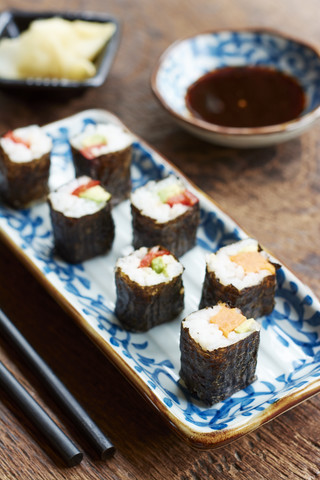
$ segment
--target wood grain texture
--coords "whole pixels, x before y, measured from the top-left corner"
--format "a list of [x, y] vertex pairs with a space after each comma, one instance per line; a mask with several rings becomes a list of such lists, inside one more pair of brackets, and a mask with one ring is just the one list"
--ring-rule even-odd
[[[0, 132], [33, 123], [46, 124], [85, 109], [99, 107], [113, 111], [134, 131], [171, 160], [200, 187], [215, 199], [227, 213], [300, 276], [320, 296], [319, 270], [320, 258], [318, 243], [320, 219], [320, 126], [316, 126], [296, 140], [265, 149], [237, 150], [218, 147], [199, 140], [182, 131], [162, 109], [152, 95], [149, 80], [155, 62], [165, 48], [176, 39], [201, 31], [224, 27], [265, 26], [275, 28], [320, 45], [320, 34], [318, 18], [319, 0], [269, 0], [263, 3], [252, 0], [188, 0], [162, 0], [158, 2], [147, 0], [91, 0], [89, 4], [82, 0], [70, 0], [67, 5], [68, 10], [107, 12], [118, 17], [123, 25], [120, 48], [108, 79], [102, 87], [67, 97], [0, 90]], [[102, 354], [53, 300], [6, 246], [0, 242], [0, 303], [3, 309], [113, 441], [117, 449], [115, 457], [105, 462], [100, 462], [52, 402], [39, 382], [29, 372], [14, 351], [0, 340], [0, 358], [72, 438], [89, 453], [78, 467], [66, 469], [50, 449], [42, 450], [38, 444], [38, 433], [4, 394], [0, 391], [0, 480], [103, 480], [200, 480], [204, 479], [313, 480], [320, 476], [320, 398], [316, 396], [252, 433], [223, 448], [209, 451], [197, 451], [184, 444]], [[0, 3], [1, 8], [15, 8], [40, 10], [53, 9], [53, 4], [47, 0], [35, 2], [14, 0]], [[66, 1], [55, 0], [54, 10], [65, 10]]]

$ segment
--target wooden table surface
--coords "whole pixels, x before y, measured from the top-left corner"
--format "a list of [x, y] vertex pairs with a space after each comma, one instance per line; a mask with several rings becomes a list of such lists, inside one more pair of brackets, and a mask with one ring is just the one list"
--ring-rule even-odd
[[[55, 94], [37, 95], [0, 90], [0, 132], [32, 123], [45, 124], [88, 108], [100, 107], [114, 112], [134, 131], [171, 160], [189, 177], [220, 204], [222, 208], [290, 268], [319, 295], [320, 155], [320, 126], [316, 125], [298, 139], [274, 147], [250, 150], [236, 150], [212, 145], [199, 140], [181, 130], [155, 100], [150, 89], [150, 74], [157, 59], [165, 48], [176, 39], [201, 31], [224, 27], [269, 26], [320, 45], [319, 0], [269, 0], [265, 2], [254, 0], [160, 0], [125, 0], [57, 1], [41, 0], [35, 3], [20, 1], [0, 2], [1, 8], [65, 9], [107, 12], [119, 18], [122, 24], [122, 37], [120, 47], [107, 82], [102, 87], [65, 98], [58, 98]], [[75, 441], [89, 453], [79, 466], [67, 469], [49, 448], [41, 449], [36, 430], [11, 403], [6, 395], [0, 392], [0, 480], [49, 480], [71, 479], [155, 480], [246, 479], [317, 479], [320, 474], [320, 397], [315, 396], [252, 433], [218, 450], [202, 451], [192, 449], [174, 434], [156, 411], [146, 402], [60, 307], [6, 246], [0, 242], [0, 299], [2, 308], [110, 437], [117, 449], [114, 457], [106, 462], [99, 461], [81, 439], [70, 423], [59, 412], [39, 382], [28, 371], [12, 349], [0, 340], [0, 358]]]

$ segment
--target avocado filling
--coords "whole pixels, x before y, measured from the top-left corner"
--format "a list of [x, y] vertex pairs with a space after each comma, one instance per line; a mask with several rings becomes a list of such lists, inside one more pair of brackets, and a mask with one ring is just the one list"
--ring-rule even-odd
[[158, 192], [158, 195], [162, 203], [166, 203], [168, 200], [168, 199], [177, 195], [178, 195], [183, 192], [183, 189], [177, 184], [172, 184], [163, 189]]
[[105, 145], [108, 143], [107, 139], [104, 135], [97, 133], [90, 135], [85, 137], [82, 142], [83, 147], [85, 148], [95, 146]]
[[151, 262], [151, 267], [155, 272], [159, 274], [162, 273], [166, 276], [168, 276], [168, 275], [165, 263], [164, 262], [163, 257], [155, 257]]
[[88, 199], [94, 201], [98, 203], [102, 202], [106, 202], [110, 199], [111, 195], [110, 193], [105, 190], [100, 185], [96, 185], [92, 187], [87, 189], [82, 192], [79, 193], [79, 197]]

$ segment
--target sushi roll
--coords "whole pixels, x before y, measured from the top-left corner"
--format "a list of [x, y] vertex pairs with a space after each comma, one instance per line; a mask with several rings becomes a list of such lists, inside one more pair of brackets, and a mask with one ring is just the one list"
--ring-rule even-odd
[[53, 230], [55, 247], [58, 254], [66, 261], [72, 263], [78, 263], [88, 259], [105, 253], [111, 248], [114, 237], [114, 224], [111, 212], [111, 208], [110, 204], [111, 194], [101, 186], [99, 181], [93, 180], [86, 176], [82, 176], [62, 186], [56, 191], [49, 194], [48, 199]]
[[142, 246], [149, 246], [159, 243], [179, 257], [195, 246], [197, 229], [200, 219], [200, 214], [199, 201], [197, 197], [185, 188], [181, 180], [172, 175], [160, 181], [151, 181], [142, 187], [135, 190], [131, 195], [131, 205], [133, 232], [133, 245], [136, 249]]
[[117, 295], [115, 313], [121, 323], [125, 329], [136, 332], [144, 332], [155, 326], [173, 319], [181, 312], [184, 306], [184, 289], [182, 280], [183, 266], [169, 251], [159, 246], [149, 248], [143, 247], [126, 256], [119, 259], [116, 264], [115, 277]]
[[16, 129], [8, 132], [0, 138], [0, 193], [5, 201], [14, 208], [20, 208], [28, 206], [31, 202], [45, 198], [48, 192], [48, 181], [50, 165], [50, 154], [52, 147], [52, 142], [49, 136], [38, 125], [31, 125], [26, 127]]
[[202, 292], [202, 296], [199, 308], [213, 305], [220, 301], [230, 304], [231, 306], [240, 308], [244, 315], [256, 318], [261, 316], [270, 314], [274, 307], [274, 300], [276, 285], [276, 270], [281, 267], [272, 261], [267, 253], [263, 251], [256, 240], [249, 238], [221, 248], [215, 253], [208, 255], [206, 263], [206, 272]]
[[180, 341], [181, 361], [180, 377], [184, 382], [189, 391], [207, 404], [213, 404], [228, 398], [236, 392], [246, 387], [254, 381], [257, 361], [257, 356], [260, 339], [260, 326], [253, 318], [247, 319], [238, 308], [232, 308], [223, 303], [200, 310], [189, 315], [182, 321]]
[[132, 152], [132, 138], [130, 134], [118, 126], [109, 124], [91, 124], [86, 127], [84, 131], [70, 139], [70, 143], [72, 152], [76, 176], [87, 175], [93, 179], [100, 180], [101, 184], [111, 193], [112, 197], [111, 202], [115, 205], [128, 198], [131, 190], [131, 179], [130, 172]]

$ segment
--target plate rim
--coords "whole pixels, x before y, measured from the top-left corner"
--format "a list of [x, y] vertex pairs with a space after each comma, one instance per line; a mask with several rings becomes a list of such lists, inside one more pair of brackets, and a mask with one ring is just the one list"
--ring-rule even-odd
[[[5, 242], [53, 298], [89, 337], [143, 397], [151, 403], [174, 432], [190, 445], [200, 449], [212, 449], [217, 448], [236, 440], [242, 436], [247, 434], [316, 394], [320, 392], [320, 378], [313, 381], [291, 393], [290, 392], [265, 408], [262, 412], [255, 414], [239, 426], [206, 432], [201, 432], [193, 429], [187, 424], [180, 421], [170, 409], [166, 407], [148, 385], [124, 359], [114, 350], [110, 346], [74, 307], [71, 303], [46, 276], [42, 273], [40, 269], [0, 226], [0, 234]], [[193, 187], [227, 218], [231, 220], [245, 233], [244, 229], [209, 196], [193, 183], [178, 167], [132, 131], [121, 121], [119, 117], [104, 109], [88, 109], [50, 123], [44, 126], [50, 128], [77, 117], [92, 116], [99, 114], [105, 115], [126, 129], [137, 140], [150, 151], [160, 157], [163, 162]], [[315, 300], [319, 302], [316, 296], [307, 285], [303, 282], [287, 267], [281, 262], [289, 273], [299, 281], [313, 296]]]

